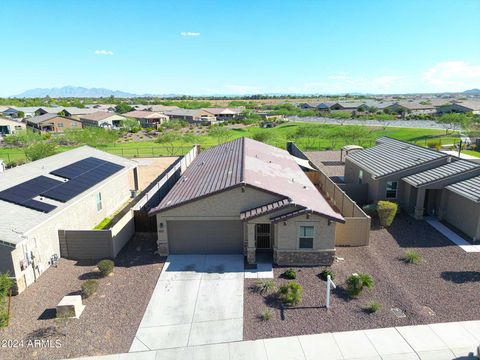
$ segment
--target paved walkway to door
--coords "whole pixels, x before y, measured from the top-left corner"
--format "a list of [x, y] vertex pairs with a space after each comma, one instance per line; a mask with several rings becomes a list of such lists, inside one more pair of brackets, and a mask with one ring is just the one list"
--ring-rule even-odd
[[215, 344], [243, 340], [243, 303], [244, 281], [244, 261], [242, 255], [171, 255], [167, 259], [131, 347], [130, 352], [186, 347], [209, 344]]
[[480, 252], [480, 245], [474, 245], [468, 242], [460, 236], [439, 221], [435, 218], [429, 217], [424, 220], [429, 224], [447, 238], [451, 241], [457, 245], [466, 252]]

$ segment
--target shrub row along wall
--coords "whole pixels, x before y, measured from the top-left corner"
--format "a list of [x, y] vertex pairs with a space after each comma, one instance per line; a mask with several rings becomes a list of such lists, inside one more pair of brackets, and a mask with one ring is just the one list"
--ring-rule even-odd
[[371, 219], [345, 192], [324, 173], [320, 170], [317, 172], [308, 172], [306, 173], [312, 182], [334, 206], [338, 209], [345, 219], [345, 224], [337, 223], [336, 232], [336, 245], [341, 246], [363, 246], [368, 245], [370, 233]]

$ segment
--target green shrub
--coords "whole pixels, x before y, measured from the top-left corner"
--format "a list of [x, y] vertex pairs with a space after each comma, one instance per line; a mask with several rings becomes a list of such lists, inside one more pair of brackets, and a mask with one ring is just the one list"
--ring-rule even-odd
[[375, 301], [372, 301], [368, 303], [366, 308], [365, 309], [368, 313], [372, 314], [380, 310], [382, 306], [381, 304]]
[[267, 294], [271, 292], [275, 289], [275, 284], [273, 280], [269, 279], [267, 280], [258, 280], [256, 283], [254, 288], [255, 292], [262, 294]]
[[374, 286], [374, 281], [372, 277], [368, 274], [364, 273], [357, 274], [353, 274], [347, 278], [346, 282], [347, 288], [347, 293], [352, 297], [356, 297], [361, 293], [364, 288], [372, 289]]
[[329, 274], [332, 281], [334, 279], [334, 275], [332, 271], [328, 269], [323, 270], [320, 274], [320, 278], [325, 281], [327, 281], [327, 277]]
[[114, 263], [113, 261], [108, 259], [103, 259], [105, 260], [101, 260], [97, 265], [98, 268], [103, 277], [107, 276], [112, 272], [114, 267]]
[[414, 251], [405, 251], [403, 259], [406, 263], [414, 264], [418, 264], [422, 261], [422, 257], [418, 252]]
[[377, 205], [375, 204], [370, 204], [363, 206], [363, 208], [362, 208], [365, 213], [371, 217], [373, 217], [377, 215]]
[[392, 224], [398, 209], [398, 205], [396, 203], [387, 201], [379, 201], [377, 205], [377, 211], [380, 223], [380, 225], [384, 227], [388, 227]]
[[272, 317], [272, 311], [271, 313], [270, 309], [266, 309], [261, 315], [261, 319], [264, 321], [267, 321], [271, 319]]
[[14, 283], [12, 279], [10, 277], [8, 272], [4, 272], [6, 273], [0, 273], [0, 298], [6, 297], [9, 293], [9, 290], [13, 287]]
[[295, 270], [291, 269], [288, 269], [282, 274], [284, 278], [294, 280], [292, 279], [296, 279], [297, 274]]
[[281, 286], [279, 290], [279, 295], [280, 299], [284, 305], [291, 306], [295, 306], [299, 304], [302, 300], [303, 290], [300, 284], [294, 281], [293, 281]]
[[95, 294], [98, 288], [99, 284], [97, 280], [91, 279], [90, 280], [86, 280], [81, 286], [82, 297], [86, 299], [87, 298], [88, 298], [94, 294]]

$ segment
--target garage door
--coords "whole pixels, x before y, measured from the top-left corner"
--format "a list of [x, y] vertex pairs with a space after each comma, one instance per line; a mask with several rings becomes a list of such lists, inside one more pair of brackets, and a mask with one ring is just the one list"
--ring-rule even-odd
[[243, 223], [240, 221], [168, 221], [169, 252], [172, 254], [239, 254], [243, 253]]

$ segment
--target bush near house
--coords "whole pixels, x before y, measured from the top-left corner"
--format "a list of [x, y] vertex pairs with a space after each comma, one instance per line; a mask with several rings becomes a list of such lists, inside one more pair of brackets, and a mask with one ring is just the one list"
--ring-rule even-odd
[[374, 285], [374, 281], [371, 275], [364, 273], [359, 273], [357, 274], [353, 274], [347, 278], [346, 282], [347, 288], [347, 293], [352, 297], [357, 297], [362, 292], [364, 288], [373, 289]]
[[387, 201], [379, 201], [377, 205], [377, 211], [381, 227], [388, 227], [392, 224], [398, 209], [398, 205], [396, 203]]
[[288, 269], [282, 274], [284, 278], [293, 280], [294, 278], [295, 280], [297, 275], [295, 270], [291, 269]]
[[369, 204], [362, 207], [363, 211], [369, 216], [373, 218], [373, 217], [377, 216], [377, 205], [375, 204]]
[[327, 281], [327, 277], [329, 274], [332, 281], [334, 279], [334, 275], [332, 271], [328, 269], [324, 269], [319, 275], [322, 280]]
[[422, 260], [423, 259], [421, 255], [418, 252], [410, 250], [409, 251], [405, 251], [403, 259], [406, 263], [413, 264], [419, 264]]
[[114, 263], [113, 261], [108, 259], [103, 259], [105, 260], [101, 260], [97, 265], [98, 268], [103, 277], [105, 277], [112, 273], [114, 267]]
[[264, 321], [268, 321], [269, 320], [272, 318], [272, 314], [271, 310], [267, 308], [261, 315], [261, 319]]
[[365, 309], [366, 312], [370, 314], [372, 314], [380, 310], [382, 306], [381, 304], [375, 301], [372, 301], [368, 303], [366, 308]]
[[280, 299], [284, 305], [291, 306], [296, 306], [302, 301], [303, 289], [301, 285], [294, 281], [292, 281], [287, 284], [283, 285], [279, 288], [279, 295]]
[[88, 298], [94, 294], [98, 290], [99, 284], [97, 280], [92, 279], [90, 280], [86, 280], [81, 286], [82, 297], [85, 299]]
[[273, 280], [269, 279], [267, 280], [258, 280], [254, 287], [254, 291], [261, 294], [261, 295], [270, 293], [271, 292], [275, 289], [275, 284]]

